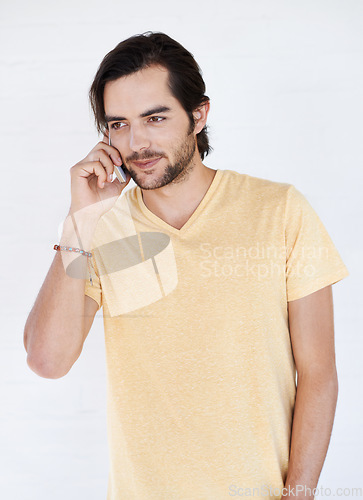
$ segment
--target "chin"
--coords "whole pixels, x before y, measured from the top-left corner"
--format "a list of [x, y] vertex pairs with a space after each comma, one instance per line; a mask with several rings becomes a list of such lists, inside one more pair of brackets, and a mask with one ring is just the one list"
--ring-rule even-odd
[[140, 188], [146, 190], [153, 190], [161, 188], [170, 184], [174, 184], [183, 181], [192, 167], [191, 163], [188, 168], [178, 163], [173, 165], [168, 165], [164, 168], [152, 168], [149, 170], [139, 170], [129, 169], [131, 177]]
[[134, 172], [130, 173], [131, 177], [134, 181], [137, 186], [144, 190], [157, 189], [159, 186], [161, 180], [160, 176], [156, 177], [153, 175], [154, 173], [145, 174], [141, 173], [141, 175]]

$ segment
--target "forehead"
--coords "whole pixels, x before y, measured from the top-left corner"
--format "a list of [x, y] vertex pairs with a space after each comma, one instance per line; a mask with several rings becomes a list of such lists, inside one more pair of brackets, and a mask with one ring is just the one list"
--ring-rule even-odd
[[168, 83], [168, 70], [160, 66], [152, 66], [138, 71], [134, 73], [110, 82], [106, 83], [104, 91], [104, 101], [105, 113], [108, 115], [115, 115], [120, 114], [123, 116], [130, 117], [138, 115], [154, 106], [164, 105], [172, 108], [181, 107], [180, 103], [177, 100], [171, 93]]

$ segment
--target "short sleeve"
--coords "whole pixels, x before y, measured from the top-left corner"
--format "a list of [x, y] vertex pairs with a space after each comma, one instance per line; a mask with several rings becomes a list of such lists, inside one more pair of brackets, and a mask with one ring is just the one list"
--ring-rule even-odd
[[327, 286], [335, 283], [348, 276], [349, 273], [321, 220], [307, 200], [294, 186], [290, 185], [288, 189], [286, 204], [285, 223], [286, 269], [286, 283], [287, 301], [296, 300]]
[[92, 263], [92, 265], [89, 265], [89, 271], [91, 275], [92, 281], [92, 285], [89, 277], [85, 282], [85, 294], [95, 300], [98, 304], [98, 311], [102, 307], [103, 303], [102, 298], [102, 290], [98, 270], [94, 256], [94, 251], [93, 253], [90, 264]]

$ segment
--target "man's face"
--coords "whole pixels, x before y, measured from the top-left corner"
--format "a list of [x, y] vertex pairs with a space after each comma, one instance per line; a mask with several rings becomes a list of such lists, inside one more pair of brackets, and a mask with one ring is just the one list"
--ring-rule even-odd
[[143, 189], [156, 189], [171, 183], [181, 182], [193, 168], [195, 160], [199, 155], [196, 145], [196, 137], [187, 114], [177, 99], [172, 95], [168, 85], [168, 72], [165, 68], [158, 66], [152, 66], [106, 84], [104, 92], [104, 103], [106, 119], [111, 137], [112, 145], [119, 150], [124, 165], [137, 185]]

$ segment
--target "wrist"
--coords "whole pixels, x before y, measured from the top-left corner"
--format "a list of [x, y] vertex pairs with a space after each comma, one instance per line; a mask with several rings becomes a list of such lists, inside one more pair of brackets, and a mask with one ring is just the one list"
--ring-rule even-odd
[[[59, 242], [59, 246], [82, 250], [82, 251], [92, 253], [92, 242], [93, 238], [99, 218], [91, 214], [83, 211], [73, 213], [69, 213], [66, 217], [63, 223], [62, 231]], [[91, 258], [81, 252], [63, 250], [59, 251], [62, 261], [64, 270], [69, 277], [87, 279], [90, 273]]]

